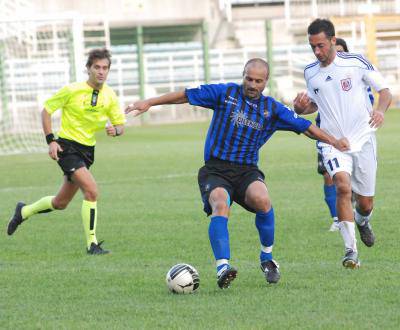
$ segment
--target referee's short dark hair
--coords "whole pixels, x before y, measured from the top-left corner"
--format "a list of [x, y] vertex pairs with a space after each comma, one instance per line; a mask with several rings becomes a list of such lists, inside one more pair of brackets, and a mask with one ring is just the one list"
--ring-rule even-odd
[[325, 33], [326, 37], [331, 38], [335, 36], [335, 29], [333, 24], [330, 20], [326, 19], [315, 19], [308, 27], [308, 35], [315, 35], [320, 33], [323, 32]]
[[111, 55], [108, 49], [104, 48], [100, 48], [102, 49], [92, 49], [89, 53], [86, 65], [87, 68], [90, 68], [95, 60], [102, 59], [107, 59], [109, 62], [109, 69], [111, 65]]

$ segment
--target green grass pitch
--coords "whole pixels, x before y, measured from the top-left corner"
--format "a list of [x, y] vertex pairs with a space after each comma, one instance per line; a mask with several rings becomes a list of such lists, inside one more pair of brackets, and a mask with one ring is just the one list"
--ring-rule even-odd
[[[400, 322], [399, 294], [400, 290], [399, 226], [400, 111], [394, 110], [387, 113], [384, 127], [378, 131], [379, 167], [373, 225], [378, 240], [373, 248], [367, 248], [359, 241], [361, 268], [353, 271], [342, 268], [343, 243], [340, 234], [328, 232], [330, 222], [328, 210], [323, 200], [322, 177], [316, 173], [316, 154], [314, 142], [305, 137], [285, 132], [278, 133], [263, 147], [259, 165], [264, 172], [276, 215], [276, 233], [274, 256], [280, 264], [282, 276], [279, 285], [267, 285], [258, 264], [259, 246], [253, 215], [234, 205], [229, 222], [232, 262], [239, 270], [238, 277], [228, 291], [217, 288], [212, 254], [208, 239], [208, 220], [203, 213], [197, 185], [197, 171], [203, 162], [203, 147], [207, 123], [134, 128], [129, 128], [125, 136], [114, 139], [100, 134], [93, 171], [100, 190], [99, 204], [98, 238], [105, 239], [105, 247], [113, 251], [111, 255], [96, 257], [86, 255], [83, 231], [80, 215], [81, 197], [79, 192], [67, 210], [35, 216], [21, 226], [11, 238], [6, 235], [6, 225], [17, 201], [32, 202], [43, 196], [55, 194], [61, 182], [61, 173], [57, 165], [44, 154], [0, 157], [0, 223], [0, 328], [15, 329], [29, 328], [102, 329], [150, 329], [157, 328], [180, 329], [283, 329], [398, 329]], [[167, 292], [165, 276], [170, 266], [180, 262], [190, 263], [198, 269], [201, 281], [199, 292], [193, 295], [174, 295]]]

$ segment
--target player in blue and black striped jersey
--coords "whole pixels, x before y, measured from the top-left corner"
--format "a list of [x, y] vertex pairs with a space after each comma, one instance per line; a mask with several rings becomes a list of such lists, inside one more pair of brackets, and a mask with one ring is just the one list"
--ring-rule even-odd
[[272, 257], [272, 249], [274, 242], [274, 214], [267, 188], [264, 181], [264, 175], [258, 167], [259, 150], [277, 130], [291, 131], [304, 134], [312, 138], [324, 141], [341, 150], [347, 150], [349, 142], [345, 138], [337, 140], [306, 120], [299, 117], [289, 108], [270, 97], [265, 97], [262, 93], [267, 83], [269, 71], [267, 62], [258, 58], [248, 60], [244, 68], [242, 84], [229, 83], [225, 84], [210, 84], [171, 93], [137, 102], [128, 106], [124, 112], [128, 113], [134, 111], [135, 115], [141, 114], [154, 105], [187, 103], [215, 110], [206, 139], [204, 153], [205, 165], [199, 170], [198, 181], [205, 211], [211, 218], [209, 229], [209, 238], [216, 261], [218, 284], [220, 288], [227, 288], [236, 276], [237, 270], [229, 265], [230, 255], [229, 235], [227, 223], [231, 205], [234, 201], [255, 214], [255, 224], [258, 231], [261, 244], [260, 260], [262, 269], [268, 283], [278, 283], [280, 276], [279, 267]]

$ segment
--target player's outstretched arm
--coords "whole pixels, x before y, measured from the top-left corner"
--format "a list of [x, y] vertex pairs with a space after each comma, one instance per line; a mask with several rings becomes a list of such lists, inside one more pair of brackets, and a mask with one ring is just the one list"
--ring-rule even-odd
[[294, 109], [297, 114], [301, 114], [304, 115], [313, 113], [318, 110], [318, 108], [316, 104], [311, 101], [306, 92], [299, 92], [293, 102]]
[[42, 124], [43, 131], [46, 137], [46, 140], [49, 146], [49, 156], [54, 160], [58, 161], [58, 152], [62, 152], [62, 148], [61, 147], [55, 140], [54, 134], [52, 132], [51, 115], [45, 110], [47, 109], [43, 109], [41, 114]]
[[138, 101], [132, 104], [130, 104], [126, 107], [125, 112], [127, 114], [133, 111], [134, 116], [137, 116], [149, 110], [150, 107], [158, 105], [171, 104], [178, 104], [187, 103], [188, 101], [184, 90], [181, 91], [168, 93], [160, 96], [143, 100]]
[[322, 130], [318, 127], [312, 124], [311, 124], [308, 129], [304, 132], [305, 135], [309, 137], [331, 145], [337, 149], [341, 151], [346, 151], [350, 149], [350, 144], [346, 137], [339, 139], [337, 139], [329, 134]]
[[384, 114], [390, 105], [392, 98], [391, 91], [387, 88], [386, 88], [379, 91], [379, 98], [377, 108], [372, 112], [371, 117], [369, 123], [372, 128], [378, 128], [383, 125], [384, 119]]

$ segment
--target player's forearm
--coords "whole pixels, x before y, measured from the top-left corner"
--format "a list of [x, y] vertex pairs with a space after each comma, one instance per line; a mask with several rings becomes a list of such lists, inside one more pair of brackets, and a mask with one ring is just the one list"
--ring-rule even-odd
[[309, 128], [304, 132], [305, 135], [311, 138], [331, 145], [335, 145], [337, 143], [337, 139], [327, 133], [316, 126], [312, 124], [311, 124]]
[[383, 113], [387, 110], [391, 103], [392, 99], [392, 95], [389, 89], [388, 88], [382, 89], [384, 90], [379, 91], [379, 97], [378, 104], [376, 110], [377, 111], [379, 111]]
[[178, 104], [187, 103], [188, 101], [184, 90], [181, 91], [168, 93], [161, 96], [156, 97], [148, 99], [149, 104], [152, 106], [167, 104]]
[[47, 109], [43, 109], [41, 113], [42, 126], [43, 130], [45, 136], [52, 133], [52, 129], [51, 116], [46, 110]]

